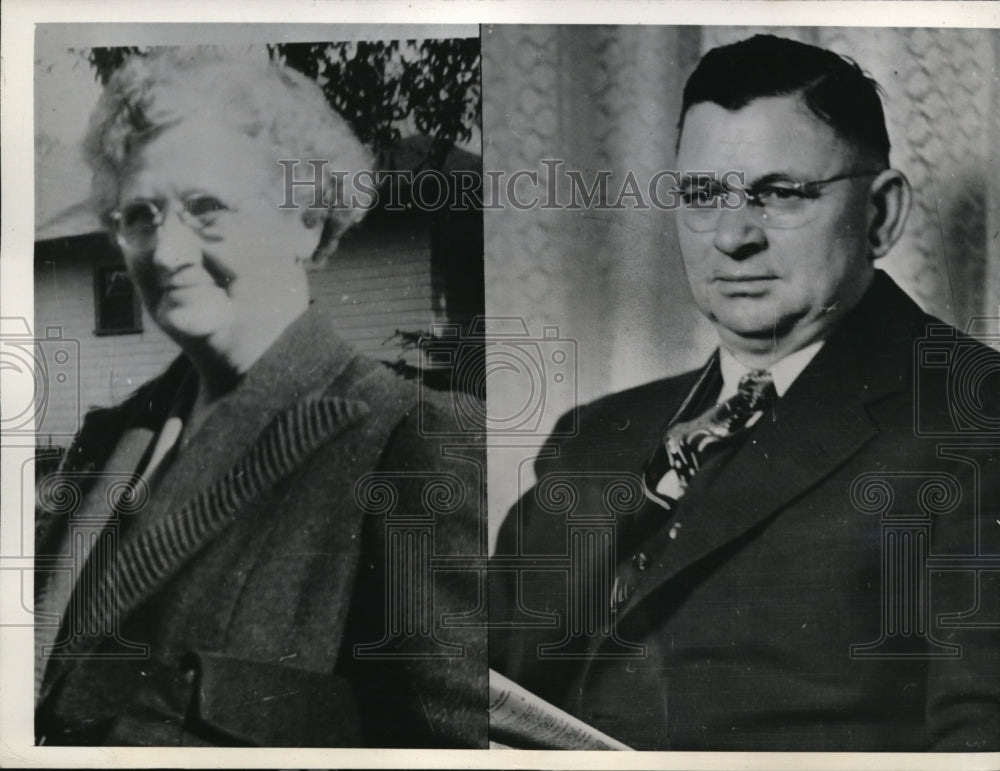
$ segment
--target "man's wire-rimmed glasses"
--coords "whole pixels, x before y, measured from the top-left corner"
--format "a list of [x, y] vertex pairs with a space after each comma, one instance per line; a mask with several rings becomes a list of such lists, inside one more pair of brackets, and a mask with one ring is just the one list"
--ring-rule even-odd
[[817, 201], [821, 198], [824, 186], [841, 181], [879, 175], [879, 169], [843, 173], [821, 180], [801, 181], [779, 174], [768, 175], [745, 187], [719, 182], [711, 175], [696, 174], [687, 178], [676, 190], [680, 197], [680, 221], [693, 232], [713, 231], [717, 226], [722, 212], [735, 210], [747, 207], [751, 214], [763, 228], [794, 229], [806, 225], [818, 211]]

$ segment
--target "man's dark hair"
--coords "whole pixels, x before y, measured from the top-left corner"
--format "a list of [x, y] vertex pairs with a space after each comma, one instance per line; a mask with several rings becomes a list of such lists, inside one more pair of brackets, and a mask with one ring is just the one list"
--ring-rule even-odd
[[888, 166], [890, 147], [878, 84], [853, 61], [826, 49], [771, 35], [756, 35], [745, 40], [712, 49], [701, 60], [685, 86], [678, 130], [678, 144], [688, 110], [697, 103], [710, 102], [729, 110], [739, 110], [756, 99], [800, 94], [808, 109], [846, 140]]

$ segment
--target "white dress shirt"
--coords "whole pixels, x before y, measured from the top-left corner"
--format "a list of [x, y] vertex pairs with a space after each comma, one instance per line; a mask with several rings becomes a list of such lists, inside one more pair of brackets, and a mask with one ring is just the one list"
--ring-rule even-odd
[[[795, 380], [823, 346], [825, 340], [819, 340], [786, 356], [767, 368], [773, 378], [774, 387], [779, 397], [783, 396]], [[724, 347], [720, 347], [720, 365], [723, 383], [718, 399], [718, 404], [737, 394], [740, 378], [752, 369], [741, 362]]]

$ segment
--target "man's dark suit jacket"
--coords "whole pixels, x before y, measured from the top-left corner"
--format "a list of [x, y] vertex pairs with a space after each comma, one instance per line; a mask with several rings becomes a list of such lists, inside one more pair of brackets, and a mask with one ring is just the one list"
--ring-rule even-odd
[[[428, 550], [439, 556], [480, 554], [483, 464], [474, 447], [443, 455], [441, 433], [454, 426], [446, 400], [425, 395], [419, 406], [417, 388], [341, 342], [324, 313], [311, 309], [296, 321], [182, 444], [177, 457], [139, 511], [121, 515], [121, 534], [112, 573], [102, 574], [98, 601], [87, 602], [79, 621], [85, 632], [73, 636], [48, 667], [35, 728], [48, 744], [246, 744], [284, 746], [486, 746], [486, 653], [483, 627], [442, 626], [444, 615], [472, 611], [480, 601], [475, 574], [435, 571], [433, 603], [418, 587]], [[182, 358], [119, 407], [92, 412], [48, 488], [76, 483], [85, 503], [96, 488], [110, 487], [118, 470], [105, 467], [111, 451], [124, 441], [148, 444], [191, 366]], [[57, 508], [68, 499], [42, 495], [52, 506], [38, 516], [37, 541], [40, 558], [53, 554], [69, 522], [86, 514]], [[108, 616], [94, 615], [101, 602], [114, 609], [116, 635], [87, 636], [87, 628], [104, 625]], [[122, 641], [149, 645], [149, 656], [125, 659], [132, 649]], [[446, 440], [454, 445], [477, 441], [475, 435]], [[391, 581], [399, 591], [391, 602], [385, 585]], [[395, 522], [394, 543], [385, 534]]]
[[[878, 271], [872, 288], [787, 391], [727, 459], [696, 476], [672, 515], [636, 491], [639, 475], [670, 421], [700, 379], [710, 398], [721, 385], [716, 356], [704, 369], [615, 394], [580, 408], [577, 436], [551, 444], [536, 463], [538, 483], [512, 510], [499, 535], [491, 605], [491, 661], [494, 668], [637, 750], [1000, 750], [1000, 369], [1000, 355], [950, 329], [919, 345], [932, 322], [886, 275]], [[616, 568], [603, 572], [579, 565], [601, 565], [601, 522], [614, 521]], [[610, 611], [613, 578], [628, 596]], [[584, 555], [569, 569], [556, 559], [568, 554]]]

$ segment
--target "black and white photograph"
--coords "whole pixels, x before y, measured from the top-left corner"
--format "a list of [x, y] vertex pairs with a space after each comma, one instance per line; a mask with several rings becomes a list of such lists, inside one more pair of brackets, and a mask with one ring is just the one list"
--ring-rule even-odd
[[[490, 656], [492, 669], [611, 740], [638, 750], [735, 751], [967, 752], [1000, 750], [1000, 258], [997, 142], [999, 37], [994, 30], [695, 27], [494, 27], [484, 32], [485, 166], [539, 171], [513, 192], [526, 208], [486, 219], [487, 311], [558, 330], [549, 348], [573, 352], [576, 391], [553, 405], [533, 461], [523, 448], [491, 449], [491, 525], [499, 525], [492, 574]], [[491, 414], [513, 409], [503, 393], [487, 390]], [[492, 62], [514, 62], [518, 77], [503, 79]]]
[[224, 1], [140, 9], [112, 0], [77, 8], [4, 0], [0, 371], [0, 764], [12, 767], [506, 768], [996, 768], [1000, 761], [1000, 162], [1000, 7], [984, 2], [422, 3]]
[[[434, 205], [464, 173], [480, 176], [479, 34], [443, 39], [365, 39], [377, 30], [336, 30], [320, 42], [80, 47], [78, 27], [37, 28], [35, 324], [60, 332], [45, 344], [72, 347], [73, 388], [52, 391], [36, 435], [36, 740], [39, 745], [486, 747], [485, 617], [477, 615], [479, 573], [433, 569], [424, 561], [481, 556], [486, 468], [472, 409], [461, 426], [454, 420], [452, 382], [475, 384], [470, 326], [483, 312], [481, 209]], [[456, 335], [437, 346], [461, 359], [465, 380], [418, 365], [427, 338], [451, 326]]]

